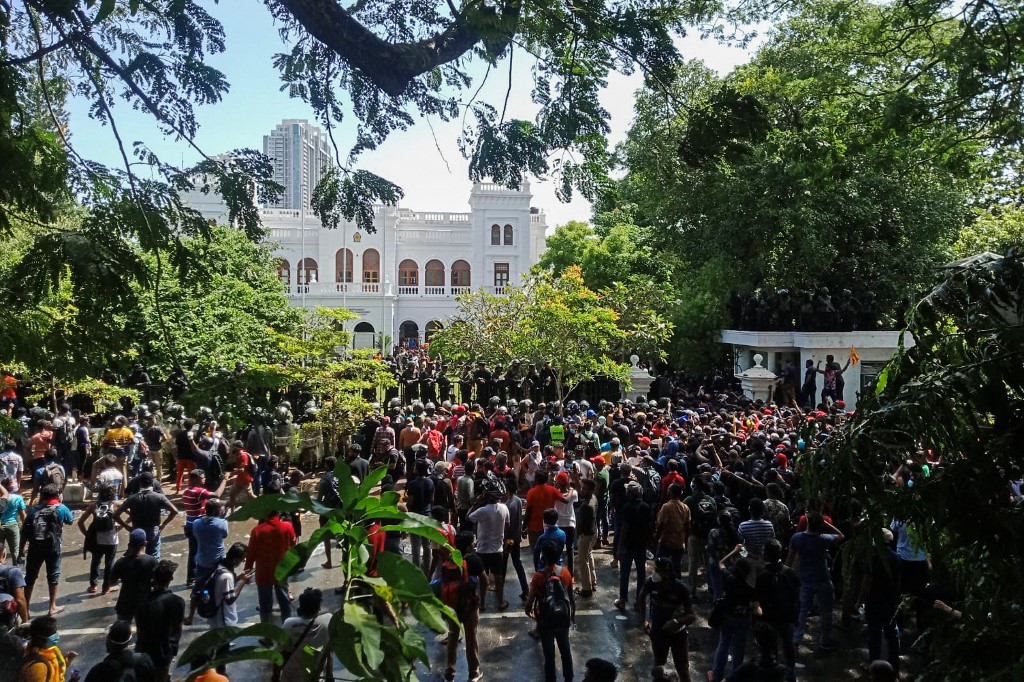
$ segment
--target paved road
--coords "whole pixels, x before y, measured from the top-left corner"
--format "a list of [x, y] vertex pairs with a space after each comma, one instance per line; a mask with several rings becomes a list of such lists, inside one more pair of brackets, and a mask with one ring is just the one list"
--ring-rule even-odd
[[[639, 629], [639, 618], [631, 609], [622, 614], [611, 605], [617, 595], [617, 573], [609, 568], [610, 552], [599, 549], [597, 556], [599, 587], [593, 599], [578, 599], [578, 621], [570, 636], [578, 679], [582, 679], [584, 662], [595, 655], [614, 661], [620, 670], [620, 681], [648, 680], [653, 662], [649, 642]], [[77, 650], [81, 655], [74, 665], [84, 672], [103, 657], [103, 634], [114, 618], [113, 608], [116, 593], [107, 596], [86, 594], [88, 565], [82, 557], [82, 536], [75, 527], [66, 528], [59, 604], [67, 608], [59, 617], [62, 650]], [[482, 614], [479, 634], [483, 675], [490, 682], [543, 679], [541, 646], [527, 635], [531, 621], [523, 615], [517, 589], [511, 585], [508, 591], [511, 608], [505, 612], [495, 612], [495, 595], [488, 594], [489, 611]], [[856, 665], [866, 657], [864, 632], [835, 633], [846, 646], [823, 656], [802, 648], [798, 658], [803, 667], [798, 672], [800, 679], [842, 682], [861, 677]], [[691, 678], [705, 681], [714, 647], [714, 633], [706, 626], [707, 604], [698, 605], [699, 621], [691, 627]], [[335, 609], [340, 599], [329, 590], [335, 586], [337, 572], [321, 569], [319, 559], [310, 560], [310, 568], [295, 579], [292, 590], [297, 596], [307, 585], [324, 589], [326, 606]], [[179, 523], [174, 523], [163, 538], [163, 556], [180, 562], [179, 576], [184, 580], [185, 540]], [[443, 680], [444, 650], [434, 633], [428, 633], [432, 668], [418, 672], [420, 681]], [[227, 669], [230, 679], [252, 682], [269, 679], [269, 672], [259, 663], [237, 663]], [[240, 617], [249, 622], [257, 622], [255, 590], [250, 587], [239, 602]], [[251, 523], [231, 523], [232, 540], [246, 540]], [[39, 589], [34, 599], [32, 614], [45, 611], [44, 590]], [[182, 648], [206, 628], [204, 624], [187, 628]], [[457, 680], [466, 680], [464, 651], [460, 656]], [[315, 527], [315, 518], [307, 519], [304, 528]], [[187, 599], [187, 590], [179, 584], [179, 593]], [[748, 644], [748, 655], [753, 651], [753, 641]]]

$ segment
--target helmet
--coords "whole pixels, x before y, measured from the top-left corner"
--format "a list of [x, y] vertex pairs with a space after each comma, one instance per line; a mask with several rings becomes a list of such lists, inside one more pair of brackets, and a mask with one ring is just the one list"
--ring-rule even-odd
[[442, 408], [446, 410], [450, 410], [452, 408], [452, 404], [450, 400], [444, 400], [442, 404]]
[[507, 403], [509, 410], [515, 410], [519, 405], [518, 401], [517, 400], [513, 398], [514, 399], [510, 399]]
[[149, 411], [154, 413], [160, 411], [161, 407], [160, 403], [156, 400], [151, 400], [147, 405]]
[[488, 402], [488, 406], [493, 409], [497, 407], [501, 402], [499, 396], [492, 396]]
[[428, 402], [424, 407], [425, 411], [430, 414], [432, 414], [436, 409], [436, 405], [432, 402]]
[[520, 406], [526, 410], [530, 410], [533, 406], [533, 404], [532, 400], [528, 399], [523, 399], [525, 400], [521, 401]]
[[570, 413], [574, 413], [579, 411], [579, 404], [575, 401], [569, 401], [565, 404], [567, 408]]
[[589, 402], [585, 400], [583, 400], [579, 402], [579, 407], [581, 411], [584, 411], [589, 410], [590, 406]]
[[389, 404], [389, 408], [394, 408], [399, 407], [401, 406], [401, 402], [400, 398], [396, 397], [395, 397], [390, 400]]

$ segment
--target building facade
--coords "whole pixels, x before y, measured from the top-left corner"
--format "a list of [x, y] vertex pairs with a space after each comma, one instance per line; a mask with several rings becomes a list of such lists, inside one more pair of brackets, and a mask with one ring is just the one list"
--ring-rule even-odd
[[263, 152], [270, 159], [273, 166], [273, 179], [285, 188], [275, 208], [309, 210], [311, 196], [318, 183], [334, 165], [332, 150], [327, 134], [317, 126], [301, 119], [286, 119], [263, 138]]
[[[358, 318], [351, 323], [356, 347], [387, 347], [412, 340], [422, 344], [456, 312], [458, 294], [481, 288], [501, 296], [509, 285], [519, 284], [544, 250], [547, 226], [544, 213], [530, 205], [532, 197], [528, 182], [515, 191], [490, 183], [475, 183], [470, 193], [468, 212], [419, 212], [396, 206], [377, 206], [373, 232], [360, 230], [352, 223], [344, 223], [334, 230], [324, 229], [316, 217], [305, 209], [263, 208], [262, 219], [279, 258], [278, 273], [293, 304], [307, 308], [338, 307], [350, 309]], [[227, 222], [226, 209], [218, 197], [196, 193], [187, 200], [208, 219]]]

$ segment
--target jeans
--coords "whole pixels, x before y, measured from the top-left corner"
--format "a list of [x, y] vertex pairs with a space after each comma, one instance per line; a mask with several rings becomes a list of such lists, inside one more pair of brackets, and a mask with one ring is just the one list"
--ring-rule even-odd
[[192, 531], [192, 524], [199, 519], [186, 519], [184, 530], [184, 534], [188, 541], [187, 564], [187, 582], [192, 583], [196, 577], [196, 555], [198, 547], [198, 543]]
[[544, 682], [556, 682], [555, 653], [555, 644], [557, 643], [561, 658], [563, 678], [565, 682], [572, 682], [574, 676], [572, 655], [569, 642], [569, 627], [550, 629], [540, 626], [539, 631], [544, 659]]
[[802, 640], [807, 628], [807, 620], [815, 597], [817, 597], [819, 604], [821, 623], [821, 642], [831, 641], [834, 600], [834, 593], [831, 580], [826, 576], [813, 579], [806, 576], [801, 576], [800, 597], [800, 609], [798, 622], [794, 634], [794, 643]]
[[674, 570], [677, 575], [682, 575], [682, 560], [684, 552], [684, 548], [673, 548], [667, 547], [663, 544], [659, 543], [657, 550], [656, 556], [660, 558], [663, 557], [667, 557], [671, 560]]
[[732, 663], [731, 672], [736, 670], [743, 662], [747, 638], [750, 627], [750, 616], [744, 616], [726, 615], [719, 631], [719, 641], [714, 655], [712, 671], [712, 679], [721, 681], [725, 676], [725, 669], [729, 654], [732, 654]]
[[630, 574], [632, 564], [636, 563], [637, 573], [637, 578], [636, 593], [638, 596], [646, 579], [646, 550], [642, 548], [636, 550], [632, 550], [627, 548], [622, 548], [618, 556], [619, 560], [619, 599], [623, 602], [627, 602]]
[[707, 572], [710, 596], [712, 604], [720, 598], [724, 596], [724, 590], [725, 574], [719, 567], [717, 562], [711, 563], [709, 562], [707, 566]]
[[431, 549], [429, 544], [429, 540], [417, 535], [410, 535], [411, 548], [412, 552], [412, 561], [415, 565], [420, 567], [424, 574], [428, 573], [431, 554]]
[[897, 619], [898, 607], [881, 607], [871, 604], [865, 604], [865, 611], [868, 633], [868, 642], [869, 660], [873, 661], [881, 658], [883, 636], [886, 641], [888, 650], [888, 655], [886, 659], [892, 666], [898, 676], [900, 666], [900, 633]]
[[511, 560], [518, 578], [522, 595], [528, 595], [529, 591], [529, 586], [525, 571], [521, 558], [521, 545], [517, 537], [511, 546], [506, 546], [504, 557], [506, 572], [509, 559]]
[[697, 595], [698, 579], [699, 567], [707, 563], [706, 560], [705, 548], [707, 540], [691, 533], [687, 540], [688, 569], [690, 580], [691, 593], [695, 599]]
[[622, 525], [622, 516], [621, 509], [617, 511], [613, 510], [612, 515], [612, 522], [614, 533], [612, 552], [613, 557], [616, 558], [619, 556], [619, 540], [621, 535]]
[[593, 556], [593, 548], [597, 540], [597, 535], [580, 535], [578, 546], [579, 550], [576, 559], [576, 565], [579, 571], [579, 578], [581, 585], [581, 589], [586, 592], [593, 591], [596, 584], [596, 571]]
[[597, 523], [598, 529], [598, 533], [603, 544], [608, 542], [609, 529], [607, 499], [607, 498], [598, 500]]
[[291, 616], [291, 606], [286, 587], [276, 585], [256, 585], [258, 601], [258, 608], [261, 623], [270, 622], [272, 617], [273, 603], [275, 595], [279, 606], [282, 622]]
[[89, 579], [90, 586], [95, 587], [98, 581], [99, 566], [102, 559], [104, 564], [103, 589], [106, 590], [110, 584], [110, 573], [116, 549], [116, 545], [98, 545], [91, 553], [91, 557]]
[[769, 622], [768, 624], [777, 634], [782, 653], [782, 660], [787, 668], [788, 679], [795, 680], [796, 648], [793, 639], [795, 624], [791, 622], [785, 623], [781, 623]]
[[574, 552], [576, 527], [559, 527], [566, 534], [566, 540], [564, 552], [565, 564], [571, 575], [575, 576]]
[[30, 544], [27, 552], [26, 565], [24, 572], [26, 586], [33, 586], [44, 563], [47, 570], [47, 584], [52, 585], [58, 585], [61, 571], [61, 547], [59, 542], [54, 549], [34, 548]]
[[688, 643], [688, 633], [684, 629], [675, 634], [669, 634], [659, 627], [652, 626], [650, 635], [655, 667], [667, 665], [668, 655], [672, 654], [674, 666], [681, 682], [689, 682]]
[[155, 528], [151, 530], [147, 530], [147, 544], [145, 553], [158, 559], [160, 559], [161, 544], [161, 532]]

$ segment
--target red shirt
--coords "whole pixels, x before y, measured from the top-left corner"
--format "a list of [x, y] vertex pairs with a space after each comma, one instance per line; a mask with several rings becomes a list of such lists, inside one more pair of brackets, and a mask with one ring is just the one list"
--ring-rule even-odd
[[272, 586], [276, 584], [275, 571], [278, 564], [292, 545], [296, 537], [293, 526], [289, 523], [282, 522], [276, 515], [256, 525], [250, 535], [244, 570], [248, 570], [256, 563], [255, 583], [259, 586]]
[[376, 562], [376, 557], [381, 553], [385, 551], [386, 533], [381, 531], [381, 524], [375, 523], [368, 528], [368, 538], [370, 542], [370, 557], [367, 575], [371, 577], [377, 577]]
[[677, 483], [685, 488], [685, 478], [675, 470], [674, 472], [670, 472], [661, 480], [661, 495], [663, 499], [666, 499], [668, 495], [668, 487], [674, 483]]
[[564, 501], [563, 495], [554, 487], [548, 484], [544, 484], [539, 486], [535, 486], [528, 491], [526, 498], [526, 505], [529, 511], [529, 516], [527, 520], [527, 532], [539, 533], [544, 531], [543, 513], [546, 509], [553, 508], [556, 501]]
[[235, 481], [237, 485], [244, 486], [251, 485], [253, 481], [253, 477], [246, 471], [246, 467], [250, 464], [252, 456], [247, 452], [243, 450], [239, 450], [236, 456], [237, 463]]
[[190, 519], [195, 519], [201, 517], [205, 514], [205, 509], [207, 500], [213, 497], [213, 493], [207, 489], [199, 486], [194, 486], [184, 490], [182, 494], [182, 501], [186, 517]]
[[[807, 530], [808, 524], [807, 515], [805, 514], [800, 516], [797, 527], [796, 532], [803, 532]], [[826, 514], [822, 515], [824, 521], [829, 524], [832, 524], [832, 520], [830, 516]]]

